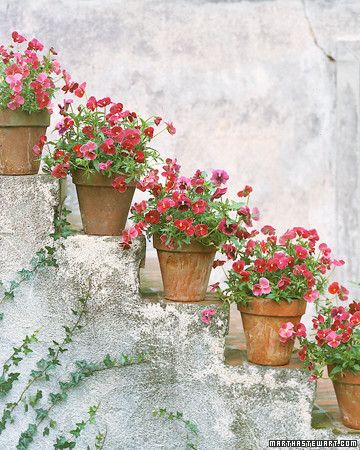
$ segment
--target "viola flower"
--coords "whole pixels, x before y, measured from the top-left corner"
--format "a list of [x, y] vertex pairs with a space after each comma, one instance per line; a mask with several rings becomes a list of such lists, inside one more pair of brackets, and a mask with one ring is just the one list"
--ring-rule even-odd
[[[115, 178], [112, 183], [112, 187], [118, 191], [118, 192], [123, 193], [127, 190], [127, 184], [124, 176], [120, 176], [116, 178]], [[145, 218], [146, 220], [146, 217]]]
[[340, 292], [340, 286], [338, 282], [333, 282], [333, 284], [332, 282], [328, 288], [328, 292], [331, 294], [336, 294]]
[[26, 39], [26, 38], [20, 35], [18, 32], [14, 31], [13, 30], [12, 35], [13, 41], [16, 43], [22, 43], [27, 40]]
[[165, 213], [167, 210], [168, 209], [174, 206], [175, 206], [175, 202], [172, 199], [166, 198], [163, 199], [158, 201], [157, 206], [157, 211], [160, 213]]
[[152, 137], [153, 139], [154, 132], [154, 128], [152, 127], [148, 127], [144, 129], [144, 134], [151, 139]]
[[187, 190], [191, 185], [191, 181], [188, 177], [182, 176], [178, 178], [178, 188], [181, 190]]
[[304, 361], [306, 357], [307, 351], [307, 345], [303, 345], [305, 346], [301, 348], [298, 353], [298, 356], [301, 361]]
[[240, 191], [236, 194], [240, 197], [248, 197], [253, 190], [254, 189], [250, 186], [246, 185], [243, 190]]
[[231, 260], [234, 260], [236, 256], [236, 248], [234, 245], [228, 244], [224, 244], [221, 248], [224, 253], [225, 253], [227, 258]]
[[111, 166], [112, 162], [109, 160], [107, 160], [106, 163], [99, 163], [99, 167], [98, 165], [100, 171], [102, 171], [106, 170]]
[[307, 335], [306, 328], [304, 324], [300, 323], [296, 325], [295, 324], [294, 330], [295, 336], [301, 337], [305, 338]]
[[192, 204], [192, 211], [196, 214], [201, 214], [205, 213], [207, 205], [207, 202], [201, 199], [198, 200]]
[[308, 253], [307, 249], [306, 249], [300, 245], [295, 245], [294, 247], [296, 254], [299, 259], [306, 259], [308, 255]]
[[96, 154], [93, 152], [97, 149], [97, 145], [96, 143], [92, 141], [88, 141], [88, 142], [80, 147], [80, 152], [82, 153], [83, 157], [89, 160], [93, 160], [96, 159]]
[[260, 212], [258, 208], [256, 207], [254, 207], [251, 212], [251, 218], [256, 221], [260, 220]]
[[214, 309], [206, 309], [202, 311], [201, 320], [201, 321], [207, 325], [209, 325], [211, 322], [212, 317], [216, 314], [216, 310]]
[[202, 237], [207, 235], [208, 233], [208, 226], [205, 224], [196, 224], [195, 227], [194, 231], [196, 236], [198, 237]]
[[329, 346], [334, 348], [339, 346], [341, 342], [341, 336], [336, 333], [337, 332], [332, 331], [326, 335], [326, 341]]
[[90, 96], [86, 104], [86, 107], [90, 110], [94, 112], [97, 106], [97, 101], [95, 97], [94, 96]]
[[28, 50], [41, 51], [44, 49], [44, 45], [35, 38], [33, 38], [28, 44]]
[[176, 129], [173, 124], [172, 122], [165, 122], [167, 131], [170, 133], [168, 134], [174, 135], [176, 133]]
[[348, 296], [349, 292], [348, 289], [347, 289], [343, 286], [341, 286], [340, 291], [338, 294], [339, 299], [342, 301], [346, 301], [348, 300]]
[[270, 293], [271, 291], [271, 289], [269, 281], [267, 278], [262, 277], [259, 279], [259, 283], [254, 285], [252, 289], [253, 294], [256, 296], [266, 295]]
[[309, 303], [313, 303], [318, 297], [319, 299], [319, 292], [316, 290], [313, 291], [309, 290], [304, 294], [304, 300], [308, 302]]
[[218, 288], [219, 290], [220, 284], [221, 283], [217, 282], [209, 286], [209, 290], [210, 292], [214, 292], [217, 291]]
[[[115, 147], [113, 139], [109, 138], [107, 138], [101, 143], [99, 147], [102, 152], [107, 155], [114, 155], [116, 152], [116, 147]], [[83, 131], [84, 133], [84, 128]]]
[[67, 172], [64, 167], [61, 163], [55, 165], [51, 172], [51, 175], [56, 178], [66, 178], [67, 174]]
[[226, 260], [222, 260], [216, 259], [218, 260], [214, 260], [212, 266], [215, 270], [218, 266], [219, 267], [223, 266], [226, 262]]
[[162, 118], [160, 117], [155, 117], [154, 122], [156, 126], [158, 126], [162, 120]]
[[144, 217], [146, 222], [154, 224], [158, 224], [160, 221], [160, 213], [156, 210], [151, 210], [147, 213], [146, 213]]
[[221, 220], [218, 226], [218, 230], [222, 232], [223, 234], [227, 235], [231, 235], [235, 233], [237, 229], [238, 226], [237, 223], [235, 223], [227, 224], [227, 222], [226, 218], [225, 218]]
[[279, 335], [280, 342], [285, 344], [291, 340], [294, 336], [295, 335], [294, 328], [294, 324], [290, 322], [286, 322], [288, 323], [283, 323], [280, 328], [278, 333]]
[[277, 284], [280, 290], [284, 290], [288, 286], [291, 284], [291, 279], [282, 274], [281, 278], [280, 279]]
[[222, 184], [225, 184], [229, 178], [229, 176], [226, 171], [219, 169], [215, 169], [217, 170], [212, 170], [212, 172], [211, 181], [214, 185], [219, 186]]
[[17, 109], [24, 104], [25, 100], [24, 99], [21, 95], [16, 94], [11, 96], [11, 100], [7, 105], [8, 108], [12, 110], [16, 110]]
[[274, 235], [275, 233], [275, 228], [269, 225], [265, 225], [265, 226], [261, 228], [261, 232], [266, 235]]
[[241, 260], [237, 260], [239, 261], [235, 261], [232, 265], [232, 270], [235, 272], [240, 274], [244, 270], [245, 266], [245, 262]]
[[360, 311], [356, 311], [352, 316], [350, 319], [350, 322], [352, 326], [355, 326], [359, 324], [360, 322]]
[[218, 187], [215, 191], [211, 198], [212, 201], [220, 198], [227, 192], [227, 188], [226, 187], [222, 188]]

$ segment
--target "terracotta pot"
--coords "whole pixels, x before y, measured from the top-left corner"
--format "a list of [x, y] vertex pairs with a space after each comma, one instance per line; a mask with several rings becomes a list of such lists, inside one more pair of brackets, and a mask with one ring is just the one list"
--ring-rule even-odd
[[85, 234], [96, 235], [104, 235], [111, 236], [120, 235], [124, 229], [135, 190], [135, 185], [130, 185], [123, 194], [114, 189], [111, 184], [118, 175], [110, 177], [99, 173], [94, 173], [87, 176], [83, 170], [77, 170], [72, 175], [73, 182], [76, 186], [81, 216]]
[[238, 304], [238, 309], [241, 313], [247, 346], [247, 356], [249, 361], [258, 364], [263, 365], [280, 366], [288, 364], [290, 360], [294, 345], [293, 341], [284, 344], [280, 342], [278, 333], [282, 324], [286, 322], [291, 322], [296, 326], [301, 320], [301, 316], [305, 313], [306, 307], [306, 302], [301, 299], [294, 300], [289, 304], [286, 300], [278, 304], [275, 300], [252, 297], [249, 303], [245, 306]]
[[[345, 426], [355, 429], [360, 430], [360, 371], [354, 372], [347, 371], [342, 375], [338, 374], [333, 381], [333, 383], [343, 422]], [[330, 373], [334, 366], [328, 366], [328, 372]]]
[[0, 175], [28, 175], [37, 174], [39, 170], [40, 164], [39, 156], [34, 155], [32, 151], [33, 146], [38, 143], [40, 136], [46, 133], [46, 129], [50, 123], [50, 115], [45, 111], [38, 112], [30, 114], [20, 110], [2, 110], [0, 113]]
[[164, 288], [164, 297], [169, 300], [181, 302], [195, 302], [204, 300], [209, 282], [210, 273], [216, 252], [216, 248], [204, 246], [198, 243], [193, 243], [189, 245], [184, 245], [180, 248], [170, 250], [163, 245], [158, 237], [154, 235], [154, 246], [157, 250]]

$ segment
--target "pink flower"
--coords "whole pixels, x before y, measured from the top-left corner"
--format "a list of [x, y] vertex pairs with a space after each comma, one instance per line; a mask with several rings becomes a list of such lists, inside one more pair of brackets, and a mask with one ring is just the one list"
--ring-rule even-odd
[[91, 96], [88, 100], [86, 104], [86, 107], [92, 111], [94, 111], [96, 109], [97, 105], [97, 101], [95, 97], [93, 96]]
[[86, 159], [91, 160], [92, 160], [96, 159], [96, 155], [94, 152], [95, 149], [96, 151], [97, 145], [96, 143], [92, 141], [88, 141], [88, 142], [80, 147], [80, 151]]
[[14, 110], [18, 108], [22, 105], [24, 104], [24, 99], [21, 95], [17, 94], [15, 95], [13, 95], [11, 100], [7, 105], [9, 109]]
[[16, 93], [20, 93], [22, 89], [22, 74], [18, 73], [13, 74], [15, 75], [9, 75], [6, 77], [6, 81], [10, 86], [12, 90]]
[[157, 206], [157, 211], [161, 213], [165, 213], [169, 208], [175, 206], [175, 202], [171, 199], [169, 198], [165, 198], [163, 199], [158, 201]]
[[258, 208], [256, 207], [254, 207], [251, 212], [251, 215], [252, 219], [256, 221], [260, 220], [260, 212]]
[[286, 245], [288, 241], [292, 240], [292, 239], [296, 238], [296, 232], [293, 230], [287, 230], [279, 239], [280, 246], [281, 245]]
[[257, 296], [265, 295], [270, 293], [271, 291], [271, 289], [269, 281], [267, 278], [262, 277], [259, 279], [259, 283], [254, 285], [252, 289], [254, 295]]
[[308, 290], [304, 295], [304, 300], [305, 300], [310, 303], [313, 303], [319, 296], [319, 291], [317, 290], [313, 290], [315, 291]]
[[211, 322], [212, 317], [216, 314], [216, 310], [214, 309], [206, 309], [202, 311], [201, 320], [201, 321], [207, 325], [209, 325]]
[[107, 160], [106, 163], [99, 163], [99, 170], [106, 170], [111, 166], [112, 162], [109, 160]]
[[176, 133], [176, 129], [173, 124], [172, 122], [165, 122], [167, 131], [172, 135], [174, 135]]
[[261, 228], [261, 232], [266, 235], [274, 235], [276, 230], [275, 229], [275, 228], [270, 225], [265, 225], [265, 226]]
[[339, 346], [341, 342], [341, 336], [336, 333], [335, 331], [331, 331], [326, 337], [326, 341], [329, 346], [334, 348]]
[[28, 49], [31, 50], [38, 51], [42, 51], [44, 47], [44, 45], [36, 39], [34, 37], [28, 44]]
[[289, 322], [282, 324], [280, 328], [278, 333], [280, 338], [280, 342], [284, 343], [284, 344], [291, 340], [293, 337], [295, 333], [294, 330], [294, 324], [290, 322]]
[[215, 169], [217, 170], [212, 170], [212, 174], [211, 181], [212, 181], [214, 185], [219, 186], [222, 184], [225, 184], [226, 182], [229, 178], [229, 176], [226, 171], [219, 169]]
[[39, 82], [42, 86], [42, 87], [46, 89], [51, 87], [51, 81], [48, 77], [46, 73], [41, 73], [37, 76], [36, 81]]
[[306, 249], [300, 245], [295, 245], [294, 248], [296, 252], [298, 258], [301, 259], [306, 259], [307, 255], [308, 257], [308, 253], [307, 249]]

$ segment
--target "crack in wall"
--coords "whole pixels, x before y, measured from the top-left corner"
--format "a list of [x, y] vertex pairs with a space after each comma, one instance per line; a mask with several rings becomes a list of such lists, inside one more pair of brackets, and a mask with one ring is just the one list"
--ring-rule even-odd
[[323, 54], [330, 62], [336, 62], [336, 60], [333, 56], [326, 52], [326, 50], [319, 43], [313, 27], [307, 12], [306, 4], [305, 0], [301, 0], [303, 7], [304, 17], [308, 25], [309, 31], [315, 45]]

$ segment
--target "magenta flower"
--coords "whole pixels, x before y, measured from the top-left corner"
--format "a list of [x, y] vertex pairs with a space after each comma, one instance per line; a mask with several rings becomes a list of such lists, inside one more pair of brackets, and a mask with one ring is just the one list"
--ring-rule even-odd
[[212, 174], [211, 181], [212, 181], [214, 185], [219, 186], [222, 184], [225, 184], [229, 177], [228, 173], [226, 171], [219, 169], [214, 169], [216, 170], [212, 170]]
[[109, 160], [107, 160], [106, 163], [99, 163], [99, 170], [107, 170], [110, 166], [113, 163]]
[[12, 75], [8, 75], [6, 78], [6, 81], [10, 86], [12, 90], [16, 93], [20, 93], [22, 89], [22, 74], [18, 73], [16, 73]]
[[202, 311], [201, 321], [207, 325], [209, 325], [211, 322], [212, 317], [216, 314], [216, 310], [214, 309], [206, 309]]
[[278, 334], [279, 332], [280, 341], [285, 344], [286, 343], [293, 338], [294, 334], [295, 334], [294, 329], [294, 324], [290, 322], [289, 322], [282, 324], [280, 328]]
[[269, 281], [267, 278], [262, 277], [259, 279], [259, 283], [254, 285], [252, 289], [254, 295], [257, 296], [265, 295], [270, 293], [271, 291], [271, 289]]

